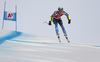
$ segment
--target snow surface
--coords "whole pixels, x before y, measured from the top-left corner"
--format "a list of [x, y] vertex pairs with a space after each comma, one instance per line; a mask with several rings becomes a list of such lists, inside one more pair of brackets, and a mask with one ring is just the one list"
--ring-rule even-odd
[[100, 62], [100, 46], [98, 45], [88, 44], [84, 43], [80, 43], [71, 41], [71, 43], [67, 43], [67, 41], [62, 41], [62, 43], [59, 43], [57, 39], [50, 38], [44, 37], [33, 35], [28, 34], [20, 32], [14, 31], [0, 30], [0, 62]]

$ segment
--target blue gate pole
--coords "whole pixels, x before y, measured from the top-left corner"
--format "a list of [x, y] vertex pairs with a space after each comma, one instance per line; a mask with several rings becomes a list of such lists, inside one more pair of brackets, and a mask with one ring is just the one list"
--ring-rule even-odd
[[[4, 15], [3, 13], [3, 17], [2, 28], [3, 30], [4, 24]], [[4, 12], [5, 12], [6, 5], [6, 1], [5, 0], [4, 8]]]
[[15, 23], [16, 27], [15, 25], [16, 32], [17, 30], [17, 4], [15, 7], [16, 19], [16, 25]]

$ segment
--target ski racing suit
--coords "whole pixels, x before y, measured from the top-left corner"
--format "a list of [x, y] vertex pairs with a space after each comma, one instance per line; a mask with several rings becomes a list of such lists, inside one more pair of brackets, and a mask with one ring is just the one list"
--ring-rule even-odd
[[[63, 23], [61, 19], [61, 16], [63, 16], [63, 15], [67, 16], [68, 21], [70, 22], [70, 17], [69, 14], [68, 14], [64, 11], [61, 12], [61, 14], [58, 13], [58, 11], [56, 11], [51, 15], [49, 22], [51, 22], [51, 19], [55, 25], [55, 31], [56, 31], [56, 33], [58, 33], [59, 34], [59, 30], [58, 30], [58, 23], [61, 27], [64, 34], [64, 35], [67, 35], [66, 32], [65, 28], [64, 29]], [[52, 19], [53, 19], [53, 20]]]

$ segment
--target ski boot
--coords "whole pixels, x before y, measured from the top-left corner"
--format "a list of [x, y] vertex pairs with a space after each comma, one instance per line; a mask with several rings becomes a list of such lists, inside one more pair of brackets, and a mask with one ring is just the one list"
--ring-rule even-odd
[[56, 33], [57, 36], [60, 43], [61, 43], [60, 37], [59, 33]]
[[70, 42], [68, 39], [67, 34], [64, 34], [64, 35], [67, 40], [69, 44]]

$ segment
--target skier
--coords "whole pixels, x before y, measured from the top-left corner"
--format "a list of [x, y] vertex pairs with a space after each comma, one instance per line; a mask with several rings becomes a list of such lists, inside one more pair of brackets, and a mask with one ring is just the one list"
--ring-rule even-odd
[[60, 42], [61, 42], [60, 39], [58, 28], [58, 23], [61, 27], [63, 32], [66, 39], [67, 39], [68, 43], [70, 43], [70, 41], [68, 39], [66, 31], [63, 25], [63, 23], [61, 19], [61, 16], [65, 15], [66, 16], [68, 20], [68, 24], [72, 23], [71, 22], [71, 20], [69, 14], [64, 11], [62, 7], [58, 7], [58, 10], [54, 11], [54, 12], [50, 17], [50, 19], [48, 25], [53, 25], [51, 23], [51, 19], [55, 25], [56, 36], [57, 34], [59, 41]]

